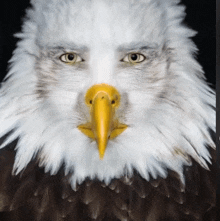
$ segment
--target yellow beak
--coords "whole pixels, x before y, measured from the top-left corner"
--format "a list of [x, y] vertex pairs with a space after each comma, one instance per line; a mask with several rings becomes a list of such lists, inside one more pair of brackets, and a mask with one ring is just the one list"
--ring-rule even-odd
[[98, 84], [89, 88], [85, 96], [85, 102], [90, 108], [90, 118], [91, 116], [90, 122], [78, 126], [78, 129], [83, 133], [89, 137], [96, 140], [98, 147], [100, 159], [103, 159], [105, 151], [107, 146], [108, 140], [116, 137], [124, 131], [127, 127], [127, 125], [119, 123], [115, 116], [115, 110], [119, 107], [120, 101], [120, 95], [116, 88], [106, 84]]

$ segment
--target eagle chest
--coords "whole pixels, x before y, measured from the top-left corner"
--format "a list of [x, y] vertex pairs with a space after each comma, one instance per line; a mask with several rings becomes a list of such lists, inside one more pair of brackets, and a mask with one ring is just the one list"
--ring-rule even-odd
[[66, 221], [80, 220], [84, 221], [101, 220], [122, 220], [139, 221], [186, 220], [214, 220], [215, 214], [215, 178], [214, 174], [202, 168], [194, 162], [193, 166], [185, 168], [186, 183], [184, 186], [174, 172], [170, 172], [167, 179], [162, 179], [152, 180], [148, 182], [142, 178], [136, 171], [132, 177], [123, 177], [119, 179], [114, 179], [107, 185], [97, 180], [86, 180], [81, 184], [72, 189], [68, 181], [68, 174], [66, 177], [61, 169], [56, 176], [51, 176], [38, 167], [36, 162], [31, 162], [20, 176], [12, 176], [11, 172], [14, 160], [14, 152], [10, 150], [1, 150], [1, 157], [0, 174], [1, 186], [0, 217], [2, 221], [13, 220], [13, 217], [20, 221], [30, 220], [49, 221], [61, 220]]

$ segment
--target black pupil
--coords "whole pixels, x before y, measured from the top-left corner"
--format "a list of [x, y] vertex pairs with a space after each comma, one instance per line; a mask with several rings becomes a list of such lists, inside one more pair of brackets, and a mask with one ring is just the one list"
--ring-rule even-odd
[[136, 54], [131, 54], [130, 56], [131, 60], [136, 61], [138, 59], [138, 55]]
[[74, 56], [75, 58], [74, 54], [68, 54], [68, 60], [72, 61], [73, 59], [74, 61]]

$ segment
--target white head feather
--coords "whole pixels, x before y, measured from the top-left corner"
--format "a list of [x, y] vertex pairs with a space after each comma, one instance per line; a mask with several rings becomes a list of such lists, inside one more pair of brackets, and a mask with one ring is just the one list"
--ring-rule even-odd
[[[73, 187], [76, 182], [82, 182], [86, 177], [95, 178], [108, 182], [113, 178], [117, 178], [127, 173], [131, 174], [133, 169], [137, 170], [144, 179], [149, 180], [149, 175], [166, 177], [166, 168], [177, 171], [184, 182], [183, 165], [190, 165], [189, 156], [195, 159], [198, 163], [207, 168], [206, 161], [210, 162], [210, 157], [206, 145], [215, 146], [209, 134], [209, 129], [215, 130], [215, 94], [205, 83], [202, 69], [193, 56], [197, 49], [190, 39], [196, 33], [182, 24], [184, 16], [184, 7], [178, 4], [179, 0], [146, 0], [138, 1], [116, 0], [67, 0], [63, 1], [55, 0], [32, 0], [33, 7], [27, 11], [27, 16], [21, 33], [16, 35], [20, 40], [11, 60], [11, 67], [7, 76], [8, 80], [2, 84], [0, 91], [0, 137], [13, 130], [7, 138], [2, 147], [19, 137], [14, 167], [16, 174], [25, 168], [32, 158], [37, 156], [46, 170], [55, 175], [63, 162], [67, 171], [74, 171], [71, 180]], [[88, 111], [84, 105], [84, 94], [89, 87], [97, 83], [105, 83], [115, 86], [121, 94], [121, 107], [117, 113], [122, 123], [126, 123], [130, 127], [114, 140], [109, 141], [105, 155], [104, 160], [100, 160], [96, 144], [78, 130], [76, 126], [87, 121]], [[125, 66], [119, 61], [130, 51], [141, 52], [147, 57], [147, 61], [135, 66]], [[60, 55], [70, 51], [77, 52], [86, 61], [82, 64], [77, 66], [70, 66], [63, 63], [59, 60]]]

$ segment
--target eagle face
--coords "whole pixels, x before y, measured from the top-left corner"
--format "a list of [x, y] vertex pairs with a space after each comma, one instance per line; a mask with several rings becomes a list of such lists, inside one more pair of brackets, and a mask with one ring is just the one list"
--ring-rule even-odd
[[215, 130], [215, 113], [213, 109], [215, 105], [214, 93], [205, 83], [201, 67], [195, 60], [192, 55], [197, 49], [190, 39], [196, 33], [181, 24], [184, 16], [184, 8], [172, 0], [142, 1], [75, 1], [69, 0], [60, 2], [55, 0], [45, 1], [36, 1], [32, 0], [33, 7], [27, 11], [27, 16], [21, 33], [17, 35], [20, 39], [11, 61], [11, 68], [8, 74], [8, 79], [2, 86], [0, 92], [0, 122], [3, 126], [0, 130], [0, 137], [11, 131], [2, 147], [19, 137], [13, 172], [17, 174], [26, 167], [32, 158], [38, 158], [40, 166], [44, 166], [45, 170], [55, 174], [64, 162], [66, 173], [72, 172], [71, 184], [81, 183], [86, 178], [96, 178], [107, 183], [114, 178], [119, 178], [126, 174], [131, 174], [135, 168], [144, 179], [149, 180], [150, 174], [154, 179], [158, 176], [166, 177], [166, 168], [177, 171], [184, 183], [183, 166], [191, 164], [190, 157], [194, 158], [200, 165], [207, 168], [206, 161], [210, 162], [210, 157], [206, 145], [214, 146], [208, 130]]

